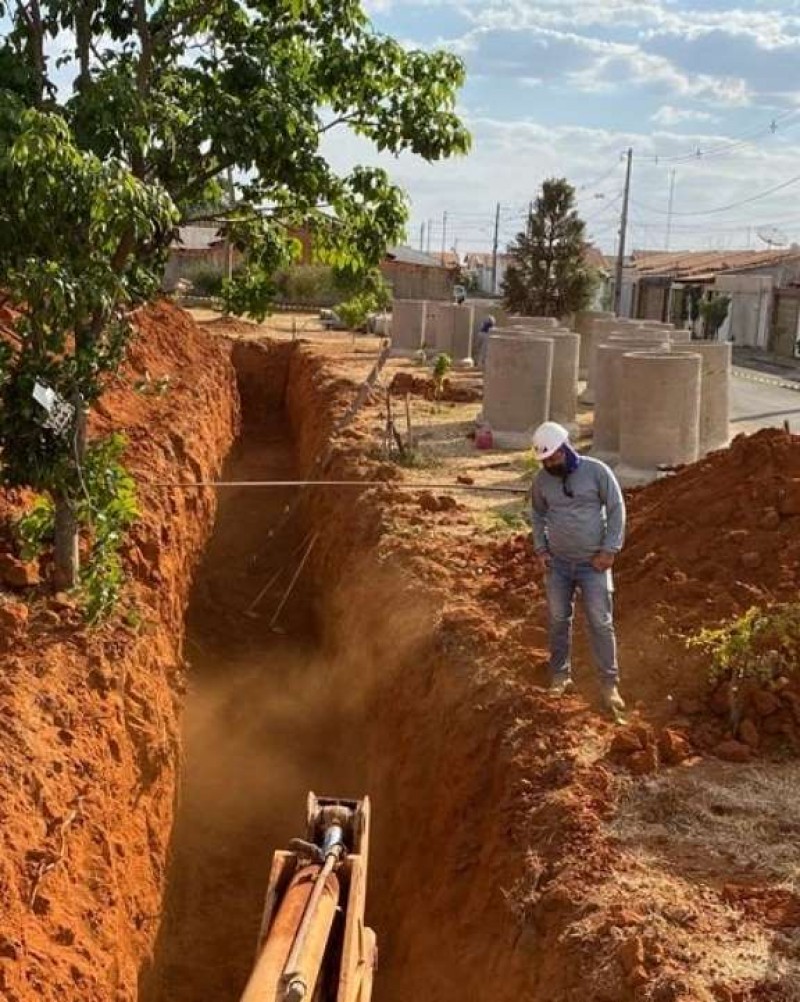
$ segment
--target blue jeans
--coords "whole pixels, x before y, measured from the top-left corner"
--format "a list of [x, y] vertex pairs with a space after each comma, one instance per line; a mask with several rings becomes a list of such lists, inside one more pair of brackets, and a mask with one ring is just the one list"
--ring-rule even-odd
[[613, 581], [611, 571], [598, 573], [590, 563], [575, 563], [554, 557], [546, 576], [546, 588], [549, 608], [551, 669], [553, 681], [560, 681], [570, 678], [573, 617], [576, 591], [580, 591], [587, 620], [593, 656], [604, 689], [617, 685], [618, 673], [617, 647], [613, 619]]

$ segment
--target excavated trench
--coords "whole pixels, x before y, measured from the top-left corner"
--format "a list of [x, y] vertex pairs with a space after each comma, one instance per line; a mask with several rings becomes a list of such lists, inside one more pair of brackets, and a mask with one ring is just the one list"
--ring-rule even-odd
[[[502, 799], [502, 762], [461, 684], [442, 673], [431, 643], [433, 609], [427, 600], [358, 548], [370, 532], [358, 503], [317, 496], [294, 508], [294, 489], [230, 489], [222, 491], [215, 530], [194, 583], [188, 615], [186, 653], [191, 666], [182, 733], [183, 760], [162, 919], [153, 960], [141, 973], [138, 1002], [237, 1002], [250, 971], [272, 851], [302, 833], [306, 792], [372, 797], [374, 822], [368, 915], [378, 934], [382, 961], [375, 989], [376, 1002], [513, 998], [526, 981], [513, 921], [502, 900], [503, 867], [489, 850], [502, 836], [494, 809]], [[306, 473], [330, 425], [311, 360], [287, 346], [238, 345], [233, 351], [243, 409], [243, 429], [223, 476], [233, 480], [286, 480]], [[273, 618], [312, 539], [312, 555], [277, 620]], [[248, 609], [261, 591], [264, 597], [254, 612]]]

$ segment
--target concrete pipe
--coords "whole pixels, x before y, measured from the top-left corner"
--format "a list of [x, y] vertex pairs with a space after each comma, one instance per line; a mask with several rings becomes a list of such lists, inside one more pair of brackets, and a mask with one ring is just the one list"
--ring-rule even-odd
[[428, 315], [428, 305], [426, 301], [418, 300], [405, 300], [399, 299], [394, 301], [392, 310], [391, 333], [392, 355], [400, 357], [411, 357], [417, 354], [422, 347], [426, 336], [426, 330]]
[[506, 325], [508, 321], [508, 313], [504, 308], [501, 300], [479, 300], [469, 300], [468, 305], [473, 308], [476, 327], [478, 330], [485, 320], [490, 316], [494, 318], [496, 327], [502, 327]]
[[512, 315], [508, 317], [508, 325], [515, 326], [525, 326], [538, 329], [554, 329], [560, 327], [560, 322], [558, 318], [545, 316]]
[[455, 365], [461, 367], [473, 365], [473, 340], [475, 328], [475, 312], [473, 307], [463, 304], [453, 308], [452, 319], [452, 349], [450, 353]]
[[635, 352], [625, 354], [622, 359], [620, 413], [620, 463], [617, 473], [622, 483], [628, 485], [645, 483], [656, 478], [659, 467], [691, 463], [698, 459], [701, 401], [702, 359], [699, 353], [679, 352]]
[[489, 337], [484, 380], [484, 417], [492, 430], [495, 445], [499, 448], [524, 449], [530, 446], [533, 433], [537, 426], [549, 418], [554, 349], [554, 340], [499, 332]]
[[621, 325], [616, 323], [612, 326], [604, 323], [596, 331], [592, 338], [590, 349], [588, 373], [586, 387], [581, 397], [582, 403], [593, 404], [596, 400], [596, 381], [595, 370], [598, 348], [608, 342], [609, 338], [620, 337], [625, 337], [657, 344], [663, 343], [667, 340], [662, 333], [642, 329], [632, 325]]
[[730, 440], [730, 391], [731, 381], [732, 347], [731, 343], [705, 342], [693, 342], [685, 347], [681, 345], [676, 346], [676, 350], [682, 353], [699, 354], [702, 360], [699, 448], [700, 457], [716, 450], [726, 448]]
[[447, 340], [448, 312], [451, 307], [450, 303], [434, 301], [427, 301], [425, 334], [423, 340], [423, 346], [428, 356], [435, 356], [441, 350], [438, 346]]
[[521, 322], [513, 327], [527, 336], [553, 338], [554, 344], [553, 367], [551, 386], [550, 419], [567, 426], [571, 433], [577, 432], [578, 383], [580, 336], [565, 328], [543, 328], [530, 327]]
[[633, 351], [648, 351], [661, 352], [670, 351], [667, 340], [653, 340], [649, 338], [635, 338], [621, 335], [606, 338], [605, 342], [597, 347], [595, 370], [595, 396], [592, 456], [612, 465], [618, 461], [620, 448], [620, 411], [619, 404], [622, 387], [622, 357]]
[[593, 375], [595, 347], [599, 344], [602, 337], [611, 333], [620, 334], [624, 332], [624, 323], [618, 318], [612, 316], [595, 318], [588, 323], [586, 334], [582, 336], [581, 354], [586, 364], [579, 364], [579, 378], [586, 380], [586, 385], [580, 397], [581, 402], [591, 405], [594, 401], [594, 388]]
[[642, 319], [634, 321], [634, 322], [638, 327], [657, 330], [667, 330], [671, 331], [675, 329], [673, 324], [669, 322]]
[[444, 304], [435, 307], [435, 320], [432, 325], [432, 333], [427, 339], [428, 347], [433, 354], [445, 353], [449, 355], [455, 364], [462, 364], [472, 356], [472, 339], [474, 323], [474, 308], [460, 304]]
[[615, 319], [613, 313], [602, 311], [581, 311], [575, 315], [573, 329], [580, 337], [579, 372], [579, 378], [585, 380], [588, 375], [591, 340], [595, 321], [611, 321]]

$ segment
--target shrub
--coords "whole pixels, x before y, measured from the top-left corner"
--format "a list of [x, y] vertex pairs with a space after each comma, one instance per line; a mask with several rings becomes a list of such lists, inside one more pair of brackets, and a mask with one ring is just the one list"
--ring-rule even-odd
[[297, 265], [279, 272], [275, 279], [279, 298], [285, 303], [322, 307], [329, 307], [335, 304], [341, 296], [341, 291], [337, 286], [332, 269], [328, 266], [316, 265]]
[[222, 272], [209, 265], [201, 265], [190, 272], [187, 276], [196, 292], [202, 296], [210, 298], [217, 298], [221, 296], [223, 282], [225, 277]]
[[752, 607], [742, 614], [728, 620], [715, 628], [704, 629], [686, 639], [687, 647], [700, 650], [710, 657], [709, 679], [714, 684], [727, 681], [737, 684], [747, 680], [767, 684], [782, 675], [788, 675], [797, 671], [797, 663], [800, 652], [800, 603], [788, 603], [765, 609]]

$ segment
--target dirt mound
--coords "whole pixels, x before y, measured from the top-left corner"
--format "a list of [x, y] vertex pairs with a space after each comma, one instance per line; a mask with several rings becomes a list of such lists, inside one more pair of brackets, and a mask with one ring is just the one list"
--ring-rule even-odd
[[795, 598], [800, 582], [800, 437], [778, 430], [765, 430], [751, 437], [737, 437], [729, 450], [719, 452], [671, 477], [632, 493], [629, 500], [630, 525], [629, 540], [619, 571], [620, 589], [636, 590], [649, 603], [668, 607], [672, 626], [687, 631], [742, 610], [750, 604]]
[[264, 332], [257, 323], [234, 317], [223, 316], [210, 320], [199, 321], [199, 327], [213, 334], [235, 337], [240, 336], [250, 337], [263, 336]]
[[422, 397], [427, 400], [439, 400], [447, 402], [470, 403], [479, 401], [483, 398], [480, 386], [474, 385], [452, 378], [445, 378], [438, 393], [436, 383], [432, 378], [414, 375], [406, 372], [397, 372], [393, 378], [390, 388], [393, 395], [402, 396], [409, 394]]

